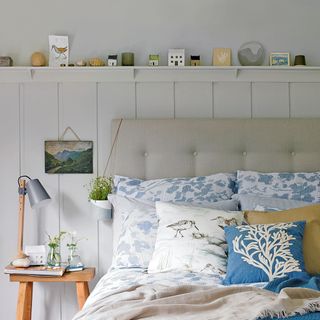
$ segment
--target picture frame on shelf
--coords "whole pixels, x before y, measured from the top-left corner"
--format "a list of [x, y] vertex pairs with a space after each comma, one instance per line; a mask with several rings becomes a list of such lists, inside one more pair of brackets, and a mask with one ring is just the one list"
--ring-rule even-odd
[[213, 61], [213, 66], [231, 66], [232, 64], [232, 52], [231, 48], [214, 48], [213, 51], [213, 58], [212, 63]]
[[289, 66], [291, 65], [290, 60], [290, 53], [288, 52], [276, 52], [270, 54], [270, 66]]
[[49, 35], [49, 67], [53, 67], [68, 66], [69, 56], [69, 43], [68, 36]]

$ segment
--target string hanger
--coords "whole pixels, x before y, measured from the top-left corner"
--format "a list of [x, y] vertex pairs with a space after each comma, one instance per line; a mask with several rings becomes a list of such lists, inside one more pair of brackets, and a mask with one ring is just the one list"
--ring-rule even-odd
[[63, 140], [64, 138], [64, 137], [68, 131], [72, 131], [70, 132], [75, 136], [78, 141], [80, 141], [81, 140], [79, 136], [77, 134], [69, 125], [64, 131], [62, 135], [60, 136], [59, 140]]

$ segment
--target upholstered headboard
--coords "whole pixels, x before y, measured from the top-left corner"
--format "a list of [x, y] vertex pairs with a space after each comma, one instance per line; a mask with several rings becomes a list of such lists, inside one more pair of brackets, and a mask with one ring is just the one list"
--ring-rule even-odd
[[[229, 172], [241, 169], [275, 172], [288, 171], [320, 171], [320, 119], [261, 119], [203, 120], [197, 119], [157, 120], [123, 120], [115, 147], [110, 168], [112, 173], [148, 179], [152, 178], [192, 176], [205, 175], [217, 172]], [[113, 120], [113, 135], [117, 130], [120, 120]]]

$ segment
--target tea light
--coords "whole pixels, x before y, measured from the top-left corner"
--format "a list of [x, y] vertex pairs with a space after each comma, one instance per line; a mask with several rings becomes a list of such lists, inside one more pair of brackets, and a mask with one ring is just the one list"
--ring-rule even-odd
[[134, 66], [134, 53], [130, 52], [124, 52], [126, 53], [122, 53], [122, 66]]

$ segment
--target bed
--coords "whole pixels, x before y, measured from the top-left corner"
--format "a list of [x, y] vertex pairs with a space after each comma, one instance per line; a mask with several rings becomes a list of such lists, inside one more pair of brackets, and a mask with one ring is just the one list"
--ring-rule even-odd
[[[133, 177], [138, 178], [126, 184], [131, 186], [137, 184], [138, 179], [152, 179], [187, 177], [202, 177], [226, 172], [230, 173], [248, 170], [260, 172], [314, 172], [312, 179], [314, 194], [318, 194], [318, 172], [320, 165], [320, 146], [318, 142], [320, 134], [320, 119], [277, 119], [201, 120], [188, 119], [174, 120], [113, 120], [113, 136], [116, 141], [110, 164], [110, 173], [115, 174], [119, 177]], [[271, 319], [271, 314], [261, 307], [269, 301], [271, 306], [275, 306], [275, 295], [261, 289], [267, 283], [260, 281], [256, 283], [223, 285], [224, 275], [217, 272], [204, 272], [177, 269], [159, 272], [149, 272], [147, 266], [131, 263], [129, 268], [121, 259], [117, 266], [113, 265], [110, 270], [99, 282], [88, 299], [82, 311], [75, 316], [74, 320], [123, 319], [137, 319], [142, 318], [161, 319], [255, 319], [258, 315], [265, 319]], [[316, 290], [302, 291], [296, 289], [295, 294], [299, 291], [299, 299], [295, 296], [290, 296], [296, 303], [307, 296], [312, 301], [304, 311], [305, 315], [297, 315], [289, 318], [307, 320], [320, 319], [320, 313], [311, 311], [320, 311], [320, 296]], [[120, 216], [114, 215], [113, 227], [114, 237], [114, 250], [116, 252], [124, 223]], [[191, 224], [193, 238], [203, 236], [198, 228]], [[176, 205], [157, 204], [156, 209], [169, 210]], [[244, 301], [237, 306], [232, 306], [235, 296]], [[221, 200], [230, 201], [231, 196], [221, 192]], [[260, 309], [249, 312], [249, 305], [261, 305]], [[175, 230], [174, 238], [184, 237], [180, 230]], [[146, 215], [151, 210], [155, 210], [152, 204], [147, 203]], [[186, 202], [190, 202], [189, 198], [184, 197], [182, 205], [187, 212]], [[292, 198], [297, 201], [302, 200], [308, 202], [310, 198]], [[285, 289], [282, 294], [292, 295], [292, 291]], [[278, 311], [277, 316], [286, 316], [284, 312]], [[221, 176], [215, 186], [221, 187]], [[310, 202], [319, 202], [315, 195]], [[199, 296], [207, 297], [200, 304]], [[183, 315], [176, 313], [181, 307]], [[151, 198], [147, 200], [164, 200], [159, 198]], [[303, 279], [305, 285], [311, 279]], [[262, 295], [262, 300], [255, 299]], [[208, 306], [213, 307], [215, 311], [211, 310]]]

